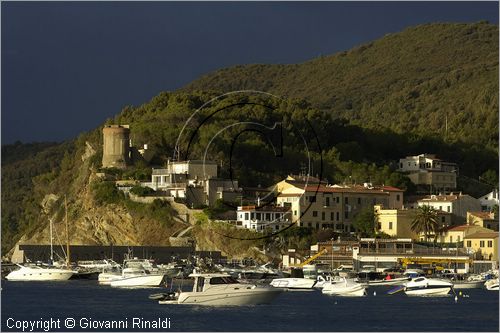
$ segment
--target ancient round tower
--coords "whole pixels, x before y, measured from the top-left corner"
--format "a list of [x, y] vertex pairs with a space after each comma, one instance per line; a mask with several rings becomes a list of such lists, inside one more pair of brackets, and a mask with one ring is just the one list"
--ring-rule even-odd
[[125, 168], [129, 164], [130, 156], [129, 158], [130, 147], [129, 140], [130, 132], [129, 125], [105, 125], [103, 129], [103, 149], [102, 166], [106, 168], [112, 167], [121, 168]]

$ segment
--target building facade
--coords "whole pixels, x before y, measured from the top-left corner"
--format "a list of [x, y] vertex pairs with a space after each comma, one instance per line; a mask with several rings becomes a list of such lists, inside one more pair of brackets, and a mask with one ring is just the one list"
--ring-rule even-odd
[[332, 228], [337, 231], [354, 231], [352, 224], [357, 214], [363, 210], [369, 208], [373, 209], [374, 205], [380, 204], [386, 207], [397, 208], [402, 208], [403, 198], [403, 190], [386, 186], [374, 187], [368, 184], [361, 186], [339, 186], [335, 185], [331, 186], [326, 186], [322, 184], [307, 185], [303, 187], [300, 185], [292, 185], [287, 186], [282, 186], [282, 190], [277, 197], [277, 205], [290, 208], [292, 216], [292, 220], [298, 226], [319, 229]]
[[475, 233], [465, 236], [464, 241], [464, 247], [465, 247], [474, 253], [475, 259], [491, 260], [498, 261], [498, 232], [489, 231], [489, 232], [480, 231]]
[[448, 195], [431, 195], [417, 201], [418, 206], [426, 205], [432, 207], [436, 210], [447, 212], [453, 214], [452, 220], [454, 224], [465, 224], [467, 216], [467, 212], [474, 211], [481, 211], [480, 201], [466, 194], [459, 193], [455, 194], [452, 193]]
[[492, 230], [487, 229], [480, 226], [474, 225], [470, 225], [466, 224], [464, 225], [452, 226], [444, 229], [439, 237], [439, 241], [442, 243], [455, 244], [463, 242], [466, 236], [478, 232], [491, 232]]
[[499, 224], [498, 215], [496, 218], [494, 213], [492, 212], [467, 212], [467, 223], [472, 225], [476, 225], [480, 226], [484, 228], [490, 229], [494, 231], [499, 231]]
[[408, 156], [399, 160], [399, 169], [401, 172], [405, 172], [412, 182], [417, 185], [425, 185], [431, 187], [432, 189], [444, 191], [455, 189], [457, 185], [456, 183], [456, 179], [458, 172], [458, 167], [456, 163], [447, 162], [442, 160], [431, 154], [422, 154], [414, 156]]
[[265, 206], [261, 207], [253, 206], [239, 206], [237, 209], [237, 225], [243, 228], [250, 229], [259, 232], [269, 231], [274, 232], [284, 228], [291, 224], [291, 213], [288, 207]]
[[152, 168], [151, 183], [143, 183], [144, 186], [148, 186], [156, 191], [163, 191], [170, 196], [184, 199], [189, 206], [196, 206], [203, 205], [212, 206], [220, 199], [227, 202], [235, 202], [241, 195], [241, 188], [238, 187], [238, 181], [234, 180], [217, 178], [218, 169], [217, 164], [213, 161], [191, 160], [187, 161], [168, 161], [166, 168]]
[[[421, 240], [424, 236], [413, 231], [411, 227], [412, 223], [415, 218], [417, 213], [417, 209], [385, 209], [380, 205], [376, 205], [374, 208], [378, 223], [378, 231], [383, 232], [393, 237], [400, 238], [406, 238], [414, 240]], [[440, 228], [450, 226], [452, 222], [451, 213], [441, 211], [437, 211], [437, 218]]]
[[491, 212], [495, 206], [499, 206], [499, 193], [498, 189], [496, 189], [491, 192], [479, 198], [480, 204], [481, 202], [481, 207], [482, 211], [486, 211]]

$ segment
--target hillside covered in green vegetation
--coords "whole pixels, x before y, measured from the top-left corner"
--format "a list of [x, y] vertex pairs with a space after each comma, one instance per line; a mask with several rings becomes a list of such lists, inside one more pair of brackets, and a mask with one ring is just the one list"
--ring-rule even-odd
[[[413, 188], [407, 177], [395, 171], [398, 159], [411, 154], [432, 153], [460, 165], [461, 189], [474, 195], [474, 179], [480, 177], [492, 186], [498, 182], [498, 27], [484, 23], [472, 24], [437, 24], [414, 27], [351, 50], [298, 65], [245, 65], [221, 70], [201, 78], [180, 91], [162, 93], [140, 106], [128, 106], [105, 124], [130, 124], [132, 144], [138, 148], [146, 144], [154, 155], [150, 163], [138, 160], [121, 174], [126, 179], [148, 179], [152, 166], [161, 166], [172, 158], [177, 144], [180, 152], [174, 156], [183, 159], [208, 159], [218, 162], [221, 177], [234, 177], [243, 186], [266, 187], [293, 173], [298, 173], [310, 164], [309, 172], [333, 183], [374, 183], [398, 186], [411, 192]], [[79, 221], [81, 242], [116, 242], [115, 235], [137, 234], [123, 240], [159, 244], [180, 227], [172, 218], [173, 213], [168, 205], [145, 205], [128, 202], [106, 182], [95, 179], [102, 156], [102, 131], [101, 127], [60, 144], [7, 145], [2, 147], [2, 254], [9, 250], [24, 234], [34, 235], [46, 228], [48, 214], [41, 214], [43, 201], [50, 193], [59, 196], [50, 214], [60, 223], [62, 219], [62, 196], [69, 196], [72, 219]], [[221, 94], [240, 89], [251, 89], [276, 94], [279, 98], [257, 93], [234, 93], [212, 100]], [[101, 228], [97, 231], [85, 235], [85, 228]]]
[[[480, 22], [476, 24], [429, 24], [409, 28], [399, 33], [389, 34], [380, 39], [344, 52], [318, 58], [301, 64], [279, 65], [254, 64], [237, 66], [220, 70], [204, 76], [188, 85], [185, 90], [212, 90], [223, 92], [245, 89], [259, 90], [290, 98], [305, 99], [314, 107], [335, 117], [345, 119], [351, 124], [377, 131], [391, 131], [398, 134], [426, 136], [448, 143], [461, 143], [495, 151], [498, 147], [498, 80], [498, 26]], [[409, 154], [423, 152], [407, 150]]]

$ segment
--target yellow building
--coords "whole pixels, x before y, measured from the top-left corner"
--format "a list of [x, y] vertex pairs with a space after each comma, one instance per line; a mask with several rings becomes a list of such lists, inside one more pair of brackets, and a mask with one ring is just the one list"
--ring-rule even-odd
[[298, 226], [320, 229], [328, 228], [332, 228], [339, 231], [354, 231], [352, 223], [359, 212], [368, 207], [372, 208], [377, 204], [392, 208], [401, 208], [403, 201], [403, 190], [397, 188], [386, 186], [371, 186], [370, 184], [360, 185], [341, 186], [335, 185], [332, 186], [323, 184], [316, 180], [304, 182], [293, 179], [287, 179], [275, 185], [278, 191], [277, 202], [278, 206], [286, 206], [290, 207], [292, 214], [292, 221], [297, 223]]
[[490, 260], [494, 260], [498, 261], [498, 232], [491, 231], [487, 232], [480, 231], [466, 236], [465, 235], [464, 244], [465, 247], [474, 251], [476, 259]]
[[498, 218], [495, 218], [495, 214], [492, 212], [467, 212], [467, 223], [472, 225], [476, 225], [493, 230], [494, 231], [499, 231], [499, 223]]
[[[420, 240], [426, 237], [422, 234], [418, 234], [411, 230], [411, 224], [415, 218], [417, 210], [415, 209], [385, 209], [380, 205], [375, 205], [374, 209], [378, 222], [378, 231], [383, 232], [391, 236], [399, 238], [410, 238], [414, 240]], [[451, 225], [451, 214], [446, 212], [438, 211], [437, 214], [438, 220], [440, 227], [443, 227]]]
[[453, 226], [447, 229], [443, 230], [443, 231], [439, 238], [441, 243], [456, 243], [463, 242], [465, 237], [468, 235], [479, 232], [492, 232], [492, 230], [484, 228], [480, 226], [476, 225], [468, 225], [467, 224], [463, 225]]

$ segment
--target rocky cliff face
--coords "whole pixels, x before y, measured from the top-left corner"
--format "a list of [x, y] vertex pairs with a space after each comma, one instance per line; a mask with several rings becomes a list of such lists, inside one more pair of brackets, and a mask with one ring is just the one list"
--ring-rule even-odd
[[[125, 206], [118, 204], [99, 205], [95, 201], [92, 190], [92, 184], [98, 180], [95, 169], [90, 165], [89, 160], [96, 152], [89, 143], [81, 157], [83, 163], [77, 169], [67, 194], [68, 210], [68, 231], [71, 245], [169, 245], [169, 238], [179, 227], [176, 223], [173, 228], [165, 228], [160, 222], [144, 217], [134, 219], [131, 213]], [[52, 221], [53, 233], [53, 240], [55, 244], [66, 244], [65, 208], [63, 194], [59, 193], [48, 193], [41, 202], [41, 216], [46, 222], [30, 233], [23, 236], [17, 244], [50, 244], [50, 221]]]
[[46, 245], [50, 244], [50, 225], [52, 224], [53, 244], [66, 244], [66, 215], [67, 213], [69, 243], [73, 245], [150, 245], [160, 246], [177, 245], [172, 241], [187, 237], [194, 239], [197, 250], [222, 251], [223, 255], [236, 258], [252, 257], [261, 259], [266, 263], [266, 256], [259, 252], [255, 246], [260, 245], [259, 241], [238, 240], [239, 237], [250, 238], [249, 231], [236, 230], [223, 223], [211, 223], [201, 210], [189, 209], [184, 205], [174, 202], [170, 202], [171, 214], [161, 215], [163, 221], [152, 217], [150, 208], [155, 204], [125, 201], [121, 200], [119, 203], [103, 204], [95, 197], [94, 184], [101, 182], [100, 176], [92, 161], [97, 149], [86, 142], [65, 168], [50, 182], [36, 188], [40, 195], [40, 210], [37, 227], [22, 236], [6, 257], [10, 259], [19, 244]]

